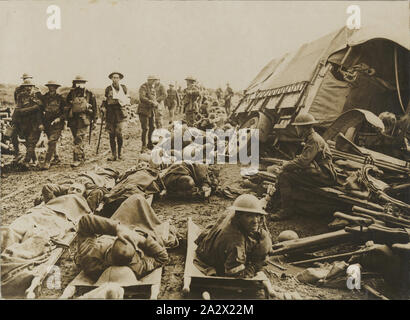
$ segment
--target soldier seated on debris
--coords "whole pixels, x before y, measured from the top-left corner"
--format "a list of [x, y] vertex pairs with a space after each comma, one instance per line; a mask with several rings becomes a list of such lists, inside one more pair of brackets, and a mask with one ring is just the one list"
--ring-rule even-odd
[[68, 194], [79, 194], [85, 198], [92, 212], [96, 211], [102, 201], [105, 194], [108, 193], [108, 190], [104, 188], [96, 186], [93, 182], [90, 182], [85, 176], [80, 176], [74, 181], [59, 185], [60, 184], [49, 183], [45, 184], [42, 189], [41, 196], [35, 200], [35, 205], [39, 204], [43, 201], [47, 204], [51, 199]]
[[76, 261], [79, 266], [89, 278], [96, 281], [106, 269], [112, 266], [128, 266], [134, 273], [138, 280], [155, 269], [165, 264], [168, 260], [168, 255], [165, 247], [158, 242], [151, 236], [144, 232], [139, 230], [134, 230], [113, 219], [92, 215], [86, 215], [81, 218], [78, 225], [78, 247]]
[[195, 242], [198, 246], [196, 251], [199, 264], [203, 264], [215, 268], [216, 276], [230, 276], [240, 278], [251, 278], [255, 276], [257, 272], [261, 271], [265, 263], [265, 260], [272, 246], [272, 242], [269, 234], [265, 227], [263, 218], [267, 213], [263, 210], [261, 201], [253, 195], [247, 194], [243, 194], [236, 199], [228, 212], [219, 218], [215, 225], [209, 227], [199, 235]]
[[332, 161], [332, 155], [328, 145], [320, 135], [313, 130], [313, 125], [317, 122], [311, 114], [299, 114], [295, 119], [293, 125], [295, 126], [297, 135], [304, 140], [305, 144], [301, 154], [291, 161], [288, 161], [282, 168], [282, 170], [278, 177], [278, 184], [281, 200], [281, 209], [276, 215], [271, 217], [274, 220], [282, 220], [290, 218], [293, 213], [292, 187], [296, 185], [305, 184], [319, 187], [336, 185], [336, 173]]

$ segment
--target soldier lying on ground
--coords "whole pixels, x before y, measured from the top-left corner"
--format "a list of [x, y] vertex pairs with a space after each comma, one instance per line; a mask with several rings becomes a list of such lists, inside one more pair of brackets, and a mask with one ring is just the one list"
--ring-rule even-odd
[[158, 171], [151, 168], [147, 165], [140, 164], [128, 170], [119, 177], [117, 183], [104, 197], [104, 206], [101, 215], [105, 217], [111, 217], [124, 201], [135, 194], [141, 194], [145, 196], [148, 196], [152, 194], [159, 194], [164, 188], [160, 178], [159, 179]]
[[[92, 215], [88, 215], [81, 218], [78, 225], [78, 231], [79, 237], [76, 261], [85, 274], [95, 281], [109, 266], [128, 266], [132, 269], [138, 280], [155, 269], [165, 264], [168, 260], [168, 255], [165, 247], [142, 229], [135, 228], [134, 230], [116, 220]], [[131, 208], [139, 208], [134, 201], [143, 202], [147, 200], [138, 194], [126, 200], [131, 203]], [[120, 210], [130, 210], [123, 202], [125, 206], [121, 206], [115, 214], [121, 215]]]
[[168, 195], [185, 198], [203, 194], [206, 198], [210, 195], [211, 189], [211, 181], [209, 175], [209, 168], [207, 164], [197, 163], [181, 162], [183, 163], [173, 163], [166, 171], [162, 178], [164, 184]]
[[41, 196], [35, 200], [35, 204], [40, 204], [43, 200], [46, 204], [52, 199], [63, 195], [76, 193], [79, 194], [85, 198], [92, 212], [96, 211], [103, 199], [104, 195], [108, 193], [110, 188], [111, 190], [119, 173], [109, 169], [98, 168], [95, 172], [86, 172], [81, 174], [74, 180], [60, 184], [50, 183], [45, 184], [42, 189]]
[[91, 189], [87, 189], [83, 183], [75, 182], [71, 184], [65, 184], [61, 185], [50, 183], [43, 186], [42, 191], [42, 195], [40, 199], [36, 199], [35, 204], [38, 204], [42, 202], [48, 203], [51, 199], [68, 194], [78, 194], [82, 196], [86, 199], [89, 206], [92, 211], [95, 212], [103, 198], [104, 194], [109, 191], [102, 190], [102, 188], [94, 187]]

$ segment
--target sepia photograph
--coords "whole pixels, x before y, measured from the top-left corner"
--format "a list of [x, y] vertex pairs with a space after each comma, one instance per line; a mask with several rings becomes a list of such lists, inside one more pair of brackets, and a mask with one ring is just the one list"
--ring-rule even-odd
[[[410, 300], [410, 28], [409, 1], [224, 1], [42, 0], [0, 1], [0, 125], [1, 131], [0, 300], [116, 300], [121, 299], [156, 300], [153, 315], [182, 317], [219, 314], [254, 315], [260, 299], [269, 306], [272, 300]], [[196, 308], [187, 303], [192, 300], [216, 300]]]

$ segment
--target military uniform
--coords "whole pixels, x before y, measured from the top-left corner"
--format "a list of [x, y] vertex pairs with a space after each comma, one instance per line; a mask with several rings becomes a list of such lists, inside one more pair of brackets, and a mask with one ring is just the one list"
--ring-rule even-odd
[[218, 88], [215, 93], [216, 93], [217, 100], [219, 100], [223, 98], [223, 92], [221, 88]]
[[[116, 158], [117, 144], [118, 146], [118, 157], [121, 158], [121, 153], [123, 142], [122, 131], [126, 122], [127, 116], [127, 112], [124, 104], [122, 106], [118, 100], [113, 98], [115, 88], [111, 85], [105, 89], [105, 94], [106, 100], [104, 103], [106, 110], [106, 129], [110, 136], [110, 144], [114, 159]], [[120, 86], [124, 94], [127, 95], [127, 87], [121, 83]], [[119, 87], [117, 91], [121, 90]]]
[[156, 94], [156, 99], [158, 103], [158, 106], [154, 108], [155, 120], [155, 125], [156, 129], [162, 128], [162, 119], [164, 106], [164, 102], [167, 96], [167, 94], [165, 88], [161, 83], [157, 83], [155, 86]]
[[228, 86], [227, 86], [224, 99], [225, 101], [225, 109], [228, 116], [230, 113], [231, 103], [231, 99], [234, 94], [233, 89]]
[[34, 162], [37, 160], [35, 152], [35, 147], [41, 135], [41, 131], [40, 126], [43, 125], [42, 106], [41, 95], [32, 87], [30, 91], [22, 90], [18, 92], [16, 97], [17, 103], [12, 118], [12, 123], [16, 131], [16, 138], [19, 136], [25, 139], [26, 153], [24, 161], [27, 162], [33, 161]]
[[292, 186], [299, 185], [302, 183], [318, 186], [330, 186], [336, 184], [336, 173], [332, 161], [332, 156], [329, 147], [322, 137], [311, 128], [305, 135], [304, 139], [305, 143], [302, 153], [293, 160], [288, 162], [284, 167], [278, 178], [278, 184], [281, 196], [282, 208], [286, 210], [292, 208]]
[[[47, 136], [48, 140], [48, 148], [45, 160], [45, 163], [49, 163], [54, 154], [56, 160], [58, 157], [56, 153], [57, 143], [60, 137], [65, 124], [65, 115], [64, 110], [65, 102], [63, 97], [59, 93], [51, 94], [48, 92], [42, 96], [43, 106], [42, 110], [44, 118], [43, 121], [45, 132]], [[57, 119], [61, 119], [56, 123], [51, 123]]]
[[[17, 158], [19, 156], [20, 150], [19, 146], [18, 133], [16, 128], [15, 127], [10, 137], [13, 145], [14, 153], [15, 158]], [[17, 86], [14, 92], [14, 100], [16, 105], [18, 104], [17, 99], [18, 95], [22, 92], [23, 86]], [[39, 91], [37, 87], [33, 87], [33, 92], [39, 92]]]
[[[102, 201], [105, 194], [108, 193], [108, 190], [104, 188], [100, 188], [94, 184], [87, 183], [89, 184], [85, 184], [86, 188], [84, 196], [85, 197], [90, 208], [94, 213], [97, 208]], [[69, 184], [65, 184], [61, 185], [52, 183], [48, 183], [43, 186], [42, 191], [42, 198], [46, 204], [51, 200], [57, 197], [68, 194], [70, 186]]]
[[[140, 102], [138, 107], [138, 111], [139, 117], [141, 123], [142, 133], [141, 137], [142, 141], [142, 147], [144, 148], [148, 146], [149, 149], [153, 147], [151, 138], [154, 130], [154, 110], [157, 105], [156, 92], [154, 85], [150, 86], [148, 82], [141, 85], [139, 92], [139, 96]], [[147, 142], [147, 133], [148, 135], [148, 145]]]
[[73, 157], [74, 161], [85, 161], [84, 145], [84, 141], [87, 133], [87, 129], [90, 124], [90, 121], [95, 121], [97, 111], [96, 98], [92, 92], [84, 88], [72, 88], [66, 99], [66, 118], [68, 121], [68, 126], [72, 133], [74, 140], [74, 144]]
[[[78, 225], [78, 247], [76, 261], [79, 266], [87, 276], [96, 281], [105, 269], [113, 265], [111, 255], [111, 251], [116, 235], [116, 228], [119, 222], [111, 219], [90, 215], [86, 215], [81, 218]], [[153, 237], [139, 230], [134, 230], [142, 234], [146, 238], [144, 242], [138, 244], [141, 249], [137, 249], [133, 258], [129, 266], [137, 277], [139, 279], [158, 267], [164, 264], [168, 259], [168, 255], [165, 248], [158, 243]]]
[[198, 101], [201, 96], [200, 88], [194, 84], [190, 87], [185, 88], [184, 91], [184, 95], [183, 104], [186, 121], [188, 125], [189, 126], [193, 126], [197, 114], [199, 109], [198, 102]]
[[271, 247], [265, 247], [269, 241], [265, 241], [265, 238], [269, 238], [268, 232], [262, 228], [251, 234], [247, 234], [241, 227], [234, 212], [229, 211], [224, 215], [222, 215], [214, 225], [209, 227], [199, 235], [195, 242], [198, 246], [196, 253], [200, 261], [215, 268], [218, 276], [253, 277], [257, 272], [261, 270], [266, 256], [263, 254], [259, 255], [260, 251], [266, 253], [270, 251]]
[[178, 92], [173, 88], [169, 88], [167, 91], [167, 96], [165, 101], [165, 105], [166, 105], [169, 111], [170, 117], [170, 122], [173, 122], [175, 113], [175, 110], [179, 107], [180, 103]]

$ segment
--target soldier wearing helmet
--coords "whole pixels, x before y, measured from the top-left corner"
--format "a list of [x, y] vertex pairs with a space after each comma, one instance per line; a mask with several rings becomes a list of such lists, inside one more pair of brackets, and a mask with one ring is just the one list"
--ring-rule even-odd
[[272, 244], [269, 233], [265, 228], [264, 217], [266, 213], [262, 206], [262, 202], [254, 196], [249, 194], [243, 194], [238, 197], [225, 215], [221, 216], [214, 226], [208, 228], [200, 234], [195, 242], [198, 246], [196, 253], [200, 261], [210, 266], [214, 267], [218, 276], [228, 276], [244, 278], [255, 276], [257, 272], [261, 271], [268, 253], [271, 249]]
[[187, 83], [187, 87], [184, 89], [183, 108], [183, 113], [185, 113], [185, 118], [188, 126], [193, 126], [194, 122], [195, 122], [196, 116], [199, 110], [199, 102], [201, 98], [201, 91], [199, 87], [196, 83], [196, 79], [190, 76], [185, 79]]
[[169, 88], [167, 91], [167, 96], [165, 101], [165, 105], [166, 105], [169, 111], [169, 124], [173, 123], [174, 120], [175, 110], [179, 108], [180, 102], [180, 98], [178, 93], [173, 84], [169, 84]]
[[226, 85], [226, 90], [224, 96], [224, 104], [226, 112], [229, 116], [230, 112], [231, 104], [231, 100], [234, 94], [234, 93], [228, 82]]
[[152, 134], [154, 130], [154, 116], [155, 118], [154, 110], [158, 107], [159, 103], [157, 102], [156, 93], [155, 83], [158, 79], [158, 77], [152, 75], [147, 77], [147, 82], [141, 85], [139, 89], [139, 98], [140, 102], [138, 108], [138, 113], [142, 131], [141, 135], [142, 145], [141, 153], [148, 149], [152, 150], [153, 146], [152, 139]]
[[122, 131], [126, 124], [127, 114], [126, 106], [130, 105], [130, 100], [127, 87], [119, 82], [124, 78], [123, 74], [117, 71], [110, 73], [108, 77], [112, 80], [112, 84], [105, 89], [105, 99], [102, 104], [102, 114], [105, 115], [106, 129], [109, 135], [110, 145], [112, 156], [108, 158], [108, 161], [116, 161], [117, 159], [121, 159], [121, 155], [123, 143]]
[[65, 103], [64, 99], [61, 95], [57, 93], [57, 88], [62, 86], [54, 81], [48, 81], [48, 83], [44, 85], [47, 86], [49, 91], [42, 96], [43, 105], [42, 112], [43, 110], [45, 132], [47, 136], [48, 140], [48, 149], [46, 154], [44, 163], [40, 167], [45, 170], [49, 169], [51, 163], [51, 159], [54, 155], [54, 163], [58, 163], [59, 159], [57, 153], [57, 142], [60, 137], [65, 124], [65, 116], [64, 111]]
[[138, 280], [139, 279], [166, 263], [168, 259], [168, 255], [165, 246], [167, 245], [163, 239], [158, 237], [156, 233], [147, 227], [142, 227], [143, 223], [135, 225], [131, 222], [139, 219], [133, 219], [132, 216], [137, 216], [143, 212], [148, 215], [153, 219], [158, 219], [143, 195], [135, 194], [129, 197], [115, 213], [112, 219], [102, 217], [94, 215], [85, 215], [79, 220], [78, 227], [78, 247], [76, 261], [80, 267], [88, 277], [95, 281], [101, 276], [106, 269], [112, 266], [128, 266], [134, 273]]
[[330, 186], [336, 184], [336, 173], [332, 161], [332, 155], [329, 146], [319, 134], [313, 129], [313, 125], [317, 123], [313, 116], [308, 114], [300, 114], [295, 118], [294, 125], [298, 136], [304, 140], [305, 144], [301, 154], [291, 161], [287, 162], [283, 167], [281, 172], [278, 177], [278, 185], [281, 198], [281, 209], [278, 214], [272, 217], [273, 220], [283, 220], [291, 217], [294, 211], [292, 193], [292, 187], [295, 185], [305, 184], [317, 186]]
[[[11, 135], [11, 141], [13, 145], [14, 153], [14, 161], [19, 161], [20, 157], [20, 153], [18, 135], [17, 129], [13, 126], [13, 131]], [[23, 91], [24, 91], [25, 86], [19, 85], [21, 86], [16, 87], [16, 88], [14, 92], [14, 97], [15, 103], [17, 106], [18, 95]], [[23, 81], [27, 80], [31, 80], [33, 78], [30, 74], [25, 73], [20, 77]], [[39, 89], [35, 86], [33, 86], [31, 90], [34, 94], [34, 91], [38, 96], [39, 94]]]
[[73, 156], [73, 162], [72, 166], [76, 167], [83, 163], [85, 160], [84, 144], [88, 126], [92, 125], [95, 121], [97, 113], [97, 104], [95, 95], [85, 87], [87, 80], [81, 76], [77, 76], [72, 82], [73, 86], [66, 98], [66, 117], [68, 121], [68, 126], [72, 133], [74, 141]]
[[42, 111], [42, 103], [40, 94], [35, 89], [34, 85], [29, 78], [23, 81], [20, 87], [21, 88], [17, 95], [16, 106], [12, 118], [12, 124], [16, 131], [16, 136], [19, 136], [25, 139], [26, 150], [26, 154], [23, 162], [27, 164], [32, 160], [34, 164], [38, 161], [35, 152], [35, 147], [40, 137], [41, 133], [44, 129]]

